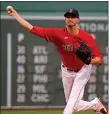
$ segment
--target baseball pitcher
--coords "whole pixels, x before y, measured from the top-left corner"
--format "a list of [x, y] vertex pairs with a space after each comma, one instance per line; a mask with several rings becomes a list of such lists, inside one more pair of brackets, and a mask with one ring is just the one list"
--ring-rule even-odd
[[84, 90], [85, 86], [89, 79], [91, 74], [92, 69], [92, 65], [97, 65], [97, 66], [102, 64], [102, 59], [100, 51], [93, 37], [88, 33], [87, 32], [80, 29], [77, 24], [81, 23], [80, 22], [79, 14], [77, 10], [71, 8], [64, 14], [66, 27], [64, 28], [43, 28], [38, 26], [34, 26], [29, 23], [21, 17], [18, 13], [12, 6], [8, 6], [7, 9], [8, 15], [13, 17], [18, 23], [28, 31], [33, 34], [38, 36], [44, 39], [48, 42], [53, 42], [56, 47], [58, 51], [61, 58], [62, 64], [61, 63], [62, 75], [62, 79], [64, 90], [66, 102], [67, 103], [65, 108], [63, 112], [63, 114], [71, 114], [76, 111], [94, 110], [95, 111], [99, 114], [107, 114], [107, 110], [106, 109], [97, 97], [93, 100], [89, 102], [90, 101], [84, 101], [83, 98]]

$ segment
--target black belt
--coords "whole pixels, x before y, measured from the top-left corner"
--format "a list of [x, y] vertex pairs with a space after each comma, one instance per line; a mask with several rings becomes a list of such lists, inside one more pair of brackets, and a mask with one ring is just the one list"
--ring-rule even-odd
[[[67, 68], [68, 71], [78, 72], [80, 69], [71, 69]], [[65, 66], [63, 65], [61, 66], [65, 68]]]

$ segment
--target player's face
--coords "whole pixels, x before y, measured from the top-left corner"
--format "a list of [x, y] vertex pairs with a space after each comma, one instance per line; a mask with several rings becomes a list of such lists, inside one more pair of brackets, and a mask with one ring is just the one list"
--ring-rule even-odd
[[79, 23], [80, 22], [79, 18], [78, 18], [71, 14], [68, 14], [65, 18], [65, 22], [68, 27], [72, 27]]

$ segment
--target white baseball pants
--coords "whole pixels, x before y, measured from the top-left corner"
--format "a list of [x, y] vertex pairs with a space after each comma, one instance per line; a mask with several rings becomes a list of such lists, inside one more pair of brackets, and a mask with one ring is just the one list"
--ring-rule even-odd
[[71, 114], [75, 111], [93, 110], [95, 110], [96, 101], [95, 103], [94, 100], [89, 102], [87, 101], [82, 100], [84, 92], [84, 90], [85, 86], [89, 79], [91, 74], [92, 69], [92, 65], [85, 65], [80, 69], [81, 70], [77, 72], [69, 71], [65, 68], [61, 66], [62, 72], [62, 77], [63, 85], [64, 89], [65, 97], [67, 104], [64, 110], [63, 114]]

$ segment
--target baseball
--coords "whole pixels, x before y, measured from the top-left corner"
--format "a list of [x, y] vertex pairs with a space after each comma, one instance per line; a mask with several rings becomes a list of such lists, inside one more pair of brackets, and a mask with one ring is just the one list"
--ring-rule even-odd
[[13, 9], [12, 8], [12, 6], [7, 6], [7, 10]]

